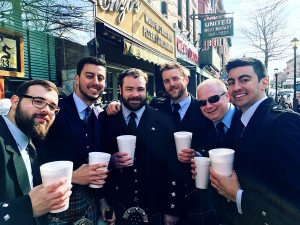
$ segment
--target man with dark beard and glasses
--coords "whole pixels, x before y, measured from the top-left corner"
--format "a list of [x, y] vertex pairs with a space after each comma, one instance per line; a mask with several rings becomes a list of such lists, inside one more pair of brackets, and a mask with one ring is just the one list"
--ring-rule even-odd
[[31, 138], [45, 139], [49, 129], [53, 122], [56, 115], [59, 111], [58, 102], [58, 91], [56, 86], [52, 83], [48, 81], [38, 80], [33, 80], [24, 83], [17, 89], [16, 94], [11, 97], [11, 101], [12, 105], [7, 116], [0, 116], [0, 207], [0, 224], [15, 225], [45, 224], [45, 220], [42, 216], [52, 210], [58, 209], [62, 207], [66, 204], [65, 200], [71, 195], [71, 185], [65, 186], [65, 179], [47, 187], [40, 185], [41, 181], [35, 149], [31, 142]]
[[[118, 78], [122, 105], [120, 110], [116, 115], [104, 116], [101, 124], [106, 127], [103, 133], [103, 150], [113, 155], [110, 164], [111, 170], [104, 188], [108, 191], [105, 196], [108, 203], [113, 209], [116, 217], [116, 225], [146, 224], [151, 225], [164, 224], [169, 225], [176, 224], [180, 218], [178, 217], [180, 209], [178, 203], [180, 195], [178, 191], [178, 180], [175, 179], [178, 164], [175, 148], [173, 133], [175, 129], [172, 125], [172, 118], [165, 114], [146, 105], [146, 84], [148, 80], [147, 74], [138, 69], [132, 68], [122, 72]], [[133, 164], [128, 161], [132, 159], [126, 153], [118, 152], [116, 137], [121, 135], [134, 135], [137, 137], [135, 155]], [[130, 125], [130, 120], [134, 121], [135, 126]]]
[[40, 158], [42, 162], [46, 162], [58, 160], [66, 160], [74, 162], [74, 170], [72, 176], [73, 187], [68, 210], [60, 213], [52, 214], [48, 215], [48, 225], [55, 224], [55, 225], [78, 222], [78, 224], [91, 223], [95, 224], [100, 213], [97, 210], [98, 201], [103, 197], [100, 189], [89, 188], [89, 184], [102, 185], [106, 177], [107, 170], [96, 170], [106, 166], [105, 164], [88, 165], [88, 156], [89, 152], [100, 151], [100, 124], [95, 124], [98, 114], [93, 107], [93, 102], [97, 100], [104, 90], [106, 74], [106, 62], [96, 57], [86, 57], [79, 61], [77, 67], [77, 72], [75, 76], [75, 92], [61, 100], [59, 104], [61, 109], [45, 141], [39, 143], [38, 148], [41, 151]]

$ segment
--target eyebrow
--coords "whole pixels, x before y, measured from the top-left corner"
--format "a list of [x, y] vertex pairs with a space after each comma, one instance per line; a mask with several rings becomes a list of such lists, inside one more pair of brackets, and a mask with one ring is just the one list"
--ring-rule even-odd
[[[239, 80], [245, 77], [250, 77], [251, 79], [251, 76], [247, 74], [242, 74], [244, 75], [240, 75], [237, 79], [238, 80]], [[233, 81], [236, 79], [233, 78], [228, 78], [227, 81]]]

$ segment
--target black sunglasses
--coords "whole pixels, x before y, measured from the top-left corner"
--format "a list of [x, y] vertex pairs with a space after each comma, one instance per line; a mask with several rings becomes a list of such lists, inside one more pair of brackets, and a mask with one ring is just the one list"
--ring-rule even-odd
[[221, 96], [225, 95], [227, 93], [225, 92], [219, 95], [215, 95], [210, 97], [206, 100], [199, 100], [198, 103], [199, 106], [202, 107], [206, 106], [208, 100], [209, 103], [215, 103], [219, 101]]

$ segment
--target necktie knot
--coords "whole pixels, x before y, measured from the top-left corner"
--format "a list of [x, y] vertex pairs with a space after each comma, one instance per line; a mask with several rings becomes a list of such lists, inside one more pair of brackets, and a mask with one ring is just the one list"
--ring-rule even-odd
[[225, 133], [224, 126], [225, 126], [223, 122], [219, 122], [216, 126], [217, 132], [217, 134], [219, 141], [222, 141], [225, 135]]
[[173, 109], [173, 116], [176, 128], [177, 127], [178, 127], [181, 121], [181, 116], [180, 118], [179, 110], [181, 107], [179, 103], [172, 103]]
[[85, 115], [84, 120], [85, 124], [87, 124], [93, 110], [93, 105], [86, 107], [85, 111]]
[[173, 108], [173, 112], [178, 112], [181, 107], [179, 103], [172, 103]]
[[129, 115], [129, 119], [130, 117], [128, 124], [128, 126], [131, 131], [131, 132], [135, 133], [137, 128], [137, 125], [135, 119], [137, 116], [134, 112], [131, 112]]

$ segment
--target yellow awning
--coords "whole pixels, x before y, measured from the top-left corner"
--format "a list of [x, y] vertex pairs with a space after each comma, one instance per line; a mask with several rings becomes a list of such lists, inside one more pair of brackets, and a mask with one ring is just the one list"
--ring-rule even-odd
[[149, 50], [143, 48], [131, 43], [124, 41], [124, 48], [123, 53], [124, 55], [128, 55], [136, 57], [137, 59], [141, 59], [159, 65], [170, 61], [169, 59], [165, 58], [154, 53]]

